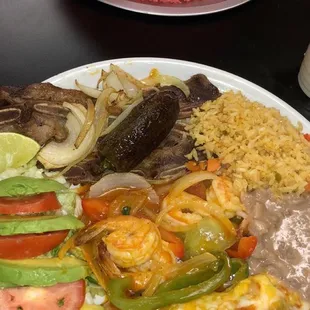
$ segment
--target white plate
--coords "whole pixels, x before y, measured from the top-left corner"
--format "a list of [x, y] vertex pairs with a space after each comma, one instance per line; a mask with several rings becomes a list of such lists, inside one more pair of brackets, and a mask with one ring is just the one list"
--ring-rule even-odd
[[200, 73], [205, 74], [213, 84], [223, 91], [231, 89], [240, 91], [251, 100], [254, 100], [262, 103], [268, 107], [273, 107], [279, 109], [281, 114], [287, 116], [295, 125], [301, 121], [305, 132], [310, 132], [310, 122], [293, 108], [276, 96], [255, 84], [235, 75], [218, 69], [200, 64], [185, 61], [159, 58], [126, 58], [124, 59], [117, 59], [99, 62], [82, 66], [59, 74], [44, 81], [53, 83], [55, 85], [65, 88], [75, 88], [74, 80], [77, 79], [83, 84], [95, 87], [100, 74], [100, 69], [109, 70], [110, 63], [118, 65], [137, 78], [141, 78], [146, 77], [152, 68], [157, 68], [162, 73], [172, 75], [184, 80], [195, 74]]
[[98, 0], [104, 3], [120, 8], [131, 11], [148, 14], [154, 15], [171, 16], [191, 16], [209, 14], [226, 10], [230, 9], [243, 4], [251, 0], [196, 0], [196, 1], [184, 4], [150, 4], [142, 3], [137, 0]]

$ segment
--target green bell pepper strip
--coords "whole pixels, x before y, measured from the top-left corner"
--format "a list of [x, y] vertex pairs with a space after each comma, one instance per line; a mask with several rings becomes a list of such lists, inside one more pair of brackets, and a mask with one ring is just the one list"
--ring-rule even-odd
[[166, 281], [161, 284], [156, 291], [155, 294], [169, 291], [174, 290], [183, 289], [181, 288], [187, 287], [191, 285], [195, 285], [205, 281], [209, 279], [215, 275], [221, 267], [218, 260], [195, 268], [196, 270], [188, 273], [182, 274], [177, 276], [172, 279]]
[[198, 298], [204, 295], [211, 293], [223, 285], [228, 280], [231, 273], [231, 267], [229, 258], [223, 253], [217, 255], [219, 260], [223, 262], [223, 265], [219, 272], [209, 279], [196, 285], [189, 286], [178, 290], [171, 290], [173, 291], [159, 293], [149, 297], [139, 297], [134, 299], [126, 296], [125, 292], [130, 286], [132, 281], [130, 277], [119, 279], [113, 279], [108, 282], [107, 289], [109, 300], [113, 305], [122, 310], [153, 310], [173, 304], [185, 303]]
[[[195, 285], [200, 283], [209, 279], [216, 274], [221, 266], [218, 260], [217, 261], [197, 267], [196, 270], [192, 271], [188, 273], [179, 275], [170, 280], [168, 280], [161, 284], [156, 291], [155, 294], [168, 291], [180, 289], [191, 285]], [[231, 270], [230, 281], [229, 286], [233, 286], [249, 276], [248, 265], [245, 261], [241, 259], [230, 259], [231, 265]]]
[[249, 276], [249, 271], [248, 264], [245, 260], [234, 258], [232, 258], [231, 261], [231, 277], [230, 275], [231, 282], [231, 286], [234, 286], [241, 281]]

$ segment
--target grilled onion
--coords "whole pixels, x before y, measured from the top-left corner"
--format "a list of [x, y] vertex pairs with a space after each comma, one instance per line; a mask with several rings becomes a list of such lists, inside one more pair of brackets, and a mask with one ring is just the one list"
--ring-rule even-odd
[[91, 125], [83, 140], [78, 147], [75, 147], [75, 143], [81, 131], [82, 127], [85, 122], [86, 117], [82, 111], [77, 104], [73, 105], [69, 103], [64, 103], [64, 106], [71, 110], [67, 117], [67, 121], [66, 126], [68, 129], [69, 134], [66, 140], [60, 143], [52, 141], [42, 148], [38, 155], [38, 160], [43, 164], [46, 169], [53, 169], [65, 167], [80, 159], [92, 149], [95, 135], [95, 129], [93, 125]]
[[143, 79], [142, 81], [145, 85], [150, 86], [157, 86], [158, 84], [161, 86], [166, 86], [173, 85], [181, 89], [187, 97], [189, 96], [190, 92], [190, 91], [187, 85], [181, 80], [173, 76], [159, 74], [161, 73], [156, 69], [152, 69], [148, 77]]
[[99, 90], [94, 88], [89, 87], [79, 83], [76, 79], [75, 81], [75, 85], [84, 93], [89, 96], [93, 98], [98, 98], [100, 95], [102, 91]]
[[100, 180], [96, 183], [90, 187], [89, 197], [97, 197], [101, 196], [105, 193], [112, 189], [123, 188], [128, 188], [147, 189], [149, 193], [149, 198], [151, 202], [158, 204], [159, 202], [159, 198], [155, 191], [147, 181], [142, 177], [132, 173], [112, 173], [114, 174], [109, 174], [105, 176]]
[[79, 134], [78, 138], [77, 138], [75, 143], [75, 147], [78, 148], [84, 140], [93, 123], [95, 112], [95, 110], [93, 102], [90, 100], [88, 100], [87, 103], [87, 109], [86, 118], [84, 123]]

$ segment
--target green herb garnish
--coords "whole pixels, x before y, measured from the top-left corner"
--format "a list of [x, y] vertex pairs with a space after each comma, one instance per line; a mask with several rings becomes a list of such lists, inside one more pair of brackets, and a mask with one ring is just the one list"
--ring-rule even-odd
[[122, 209], [122, 214], [125, 215], [130, 215], [131, 207], [129, 206], [124, 206]]
[[63, 307], [65, 302], [64, 301], [64, 297], [60, 299], [57, 301], [58, 308], [59, 306], [60, 308]]
[[235, 224], [240, 225], [243, 220], [244, 219], [240, 216], [237, 215], [233, 217], [230, 219], [231, 222]]

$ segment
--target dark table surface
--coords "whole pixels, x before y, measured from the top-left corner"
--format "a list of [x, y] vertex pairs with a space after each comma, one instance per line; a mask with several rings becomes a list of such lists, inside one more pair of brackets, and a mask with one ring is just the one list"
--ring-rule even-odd
[[310, 99], [303, 93], [298, 84], [297, 77], [303, 55], [310, 41], [310, 0], [255, 0], [234, 9], [216, 14], [193, 17], [160, 17], [144, 15], [121, 10], [93, 0], [24, 0], [20, 1], [0, 0], [0, 85], [19, 85], [42, 81], [51, 76], [74, 67], [93, 62], [123, 57], [149, 56], [182, 59], [201, 63], [225, 70], [247, 79], [265, 88], [283, 99], [310, 120]]

